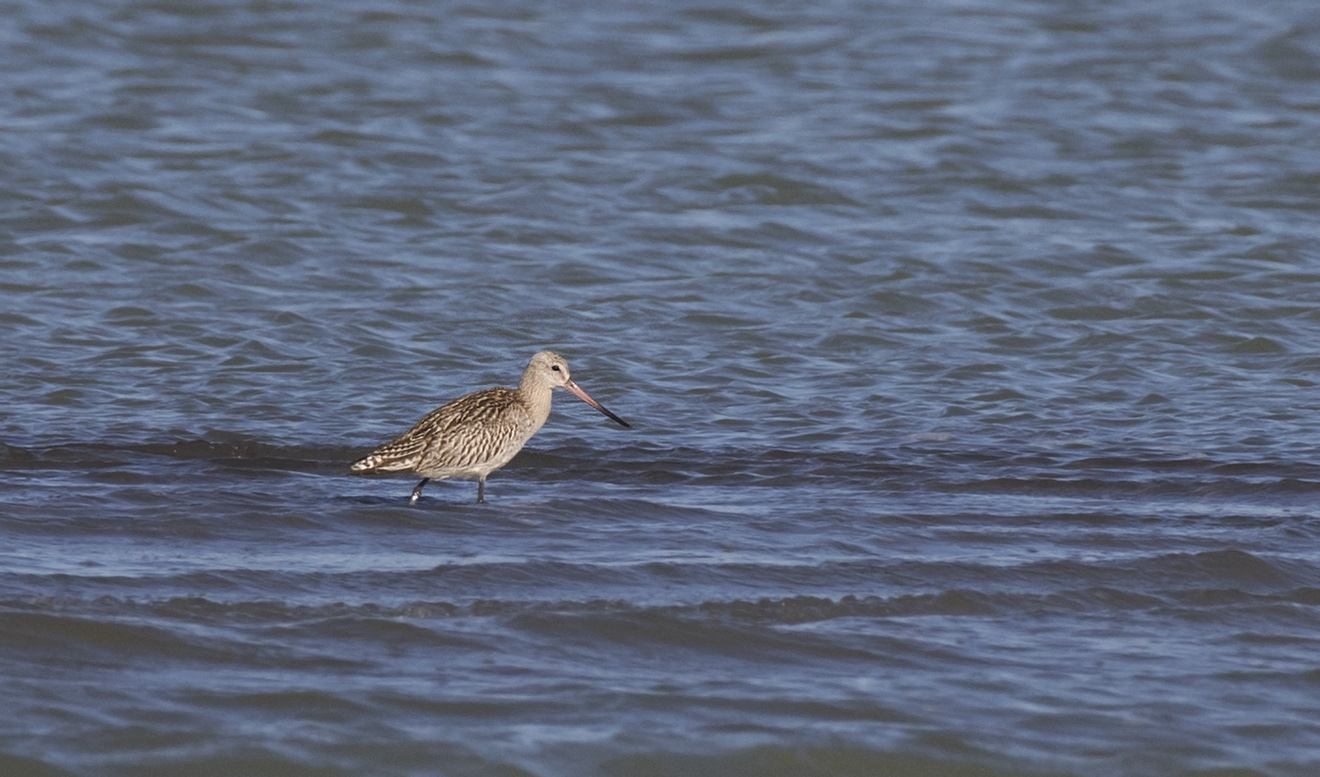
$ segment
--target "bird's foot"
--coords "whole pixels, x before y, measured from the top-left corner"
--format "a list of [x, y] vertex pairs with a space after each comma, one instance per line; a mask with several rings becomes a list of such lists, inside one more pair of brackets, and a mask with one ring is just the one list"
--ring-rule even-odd
[[410, 502], [409, 501], [410, 506], [417, 502], [425, 485], [429, 482], [429, 478], [423, 478], [412, 491]]

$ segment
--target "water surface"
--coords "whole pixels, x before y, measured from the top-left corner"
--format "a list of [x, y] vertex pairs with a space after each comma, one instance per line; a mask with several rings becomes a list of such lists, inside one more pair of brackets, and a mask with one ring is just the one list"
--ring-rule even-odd
[[[1309, 2], [812, 4], [279, 2], [17, 2], [4, 5], [0, 120], [0, 534], [0, 771], [20, 775], [286, 774], [507, 775], [1310, 775], [1320, 768], [1320, 517], [1320, 307], [1320, 16]], [[411, 478], [352, 478], [346, 465], [448, 398], [515, 380], [540, 348], [562, 352], [585, 389], [635, 426], [623, 431], [567, 395], [525, 452], [489, 480], [483, 506], [472, 483], [437, 483], [410, 509]]]

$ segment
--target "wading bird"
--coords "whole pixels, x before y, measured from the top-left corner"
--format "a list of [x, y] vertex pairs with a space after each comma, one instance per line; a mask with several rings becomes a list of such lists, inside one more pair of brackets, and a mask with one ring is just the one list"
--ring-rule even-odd
[[478, 483], [477, 503], [484, 503], [484, 483], [489, 474], [509, 462], [546, 421], [550, 413], [553, 390], [561, 386], [623, 427], [630, 428], [629, 424], [593, 399], [571, 379], [566, 361], [553, 351], [541, 351], [531, 358], [516, 389], [497, 387], [474, 392], [445, 404], [429, 413], [408, 431], [393, 441], [378, 448], [351, 465], [353, 472], [413, 472], [423, 477], [412, 492], [410, 504], [417, 501], [425, 485], [432, 479], [476, 479]]

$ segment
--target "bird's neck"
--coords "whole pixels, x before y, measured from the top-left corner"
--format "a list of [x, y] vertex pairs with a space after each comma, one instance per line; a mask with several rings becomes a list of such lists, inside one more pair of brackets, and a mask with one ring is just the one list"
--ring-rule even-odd
[[524, 375], [520, 381], [518, 390], [522, 399], [531, 409], [534, 416], [543, 420], [549, 415], [553, 393], [554, 386], [539, 379], [534, 375]]

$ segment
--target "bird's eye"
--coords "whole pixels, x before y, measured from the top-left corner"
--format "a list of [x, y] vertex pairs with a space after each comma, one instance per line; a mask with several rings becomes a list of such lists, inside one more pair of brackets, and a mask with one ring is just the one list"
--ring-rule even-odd
[[552, 370], [557, 372], [561, 371], [561, 369], [559, 365], [552, 365]]

